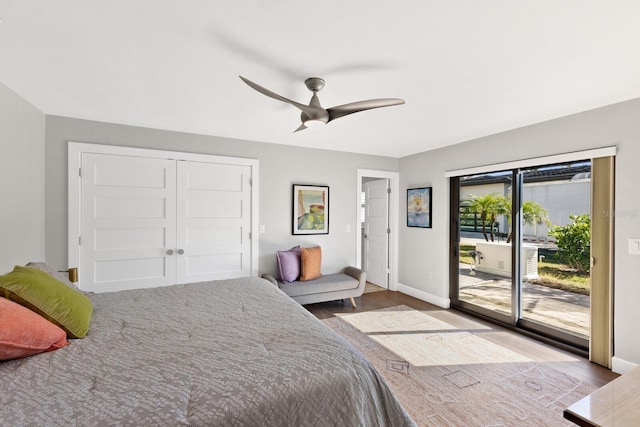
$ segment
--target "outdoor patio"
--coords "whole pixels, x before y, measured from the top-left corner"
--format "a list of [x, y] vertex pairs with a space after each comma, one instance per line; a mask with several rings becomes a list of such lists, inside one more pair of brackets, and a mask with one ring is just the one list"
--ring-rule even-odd
[[[588, 339], [590, 327], [590, 317], [589, 296], [538, 285], [525, 281], [523, 285], [523, 302], [524, 318], [535, 321], [573, 333]], [[505, 277], [477, 271], [472, 271], [470, 264], [460, 264], [460, 299], [488, 309], [504, 313], [510, 315], [511, 297], [511, 280]]]

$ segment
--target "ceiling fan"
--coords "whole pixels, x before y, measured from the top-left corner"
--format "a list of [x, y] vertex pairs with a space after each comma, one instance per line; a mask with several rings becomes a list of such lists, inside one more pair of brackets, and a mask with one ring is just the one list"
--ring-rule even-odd
[[257, 91], [271, 98], [288, 103], [296, 107], [302, 111], [301, 116], [302, 123], [294, 132], [306, 129], [308, 127], [325, 124], [331, 121], [349, 114], [372, 109], [396, 105], [405, 104], [404, 100], [396, 98], [386, 98], [365, 100], [346, 104], [325, 109], [321, 105], [317, 93], [324, 87], [325, 82], [322, 78], [316, 77], [311, 77], [305, 80], [305, 84], [309, 90], [313, 92], [309, 105], [305, 105], [288, 99], [273, 92], [241, 76], [239, 76], [245, 83]]

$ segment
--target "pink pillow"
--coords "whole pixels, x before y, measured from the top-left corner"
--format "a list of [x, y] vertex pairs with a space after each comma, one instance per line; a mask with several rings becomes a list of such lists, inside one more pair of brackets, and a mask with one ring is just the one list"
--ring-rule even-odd
[[0, 360], [7, 360], [21, 358], [44, 352], [58, 349], [68, 345], [65, 331], [56, 325], [27, 308], [5, 298], [0, 298]]
[[300, 246], [296, 246], [287, 251], [278, 251], [276, 253], [280, 279], [283, 283], [289, 283], [298, 280], [301, 270], [301, 250]]

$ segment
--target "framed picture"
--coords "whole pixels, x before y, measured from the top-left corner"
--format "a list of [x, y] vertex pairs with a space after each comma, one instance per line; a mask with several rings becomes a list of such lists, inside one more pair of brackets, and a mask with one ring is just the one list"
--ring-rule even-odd
[[432, 210], [431, 195], [432, 187], [425, 187], [421, 188], [413, 188], [407, 190], [407, 226], [409, 227], [432, 228], [431, 217], [431, 208]]
[[293, 213], [292, 218], [293, 230], [292, 234], [296, 235], [317, 234], [329, 234], [329, 186], [303, 185], [293, 184]]

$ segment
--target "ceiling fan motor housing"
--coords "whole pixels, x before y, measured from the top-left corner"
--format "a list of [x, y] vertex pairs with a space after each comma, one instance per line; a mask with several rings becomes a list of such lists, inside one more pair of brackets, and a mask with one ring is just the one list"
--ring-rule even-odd
[[316, 92], [322, 90], [325, 85], [325, 81], [321, 78], [317, 77], [310, 77], [305, 80], [305, 84], [307, 88], [311, 91]]

